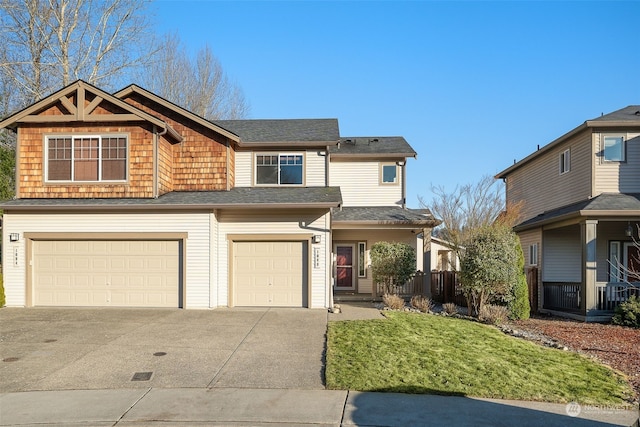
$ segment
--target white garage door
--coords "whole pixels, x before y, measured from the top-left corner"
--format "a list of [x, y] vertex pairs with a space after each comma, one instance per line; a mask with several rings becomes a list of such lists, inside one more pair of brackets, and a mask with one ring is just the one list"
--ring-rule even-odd
[[33, 241], [34, 276], [33, 281], [34, 306], [102, 306], [125, 307], [179, 307], [179, 270], [180, 260], [179, 241], [77, 241]]
[[306, 242], [298, 241], [294, 242], [234, 242], [234, 277], [233, 296], [234, 306], [263, 306], [302, 307], [307, 305], [307, 263]]

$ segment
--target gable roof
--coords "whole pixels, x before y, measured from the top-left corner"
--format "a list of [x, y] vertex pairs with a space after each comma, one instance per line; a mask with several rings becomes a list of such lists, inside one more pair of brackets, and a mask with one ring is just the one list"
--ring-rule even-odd
[[[151, 123], [165, 130], [177, 141], [181, 141], [182, 137], [164, 121], [139, 109], [104, 91], [82, 80], [77, 80], [64, 88], [11, 115], [0, 121], [0, 128], [6, 128], [14, 130], [22, 123], [77, 122], [133, 121], [143, 121]], [[106, 101], [127, 113], [121, 114], [91, 114], [101, 103]], [[69, 114], [53, 115], [37, 115], [41, 112], [49, 108], [60, 101]], [[84, 105], [85, 97], [88, 93], [94, 94], [94, 99], [88, 105]], [[75, 94], [76, 105], [67, 97]]]
[[114, 96], [120, 99], [124, 99], [133, 94], [136, 94], [164, 107], [186, 118], [218, 133], [236, 142], [240, 141], [238, 135], [231, 132], [202, 117], [183, 108], [174, 103], [163, 98], [141, 87], [134, 84], [132, 84], [114, 93]]
[[595, 197], [545, 212], [523, 222], [514, 227], [515, 231], [520, 231], [550, 223], [573, 218], [582, 217], [634, 217], [640, 216], [640, 194], [634, 193], [625, 194], [623, 193], [603, 193]]
[[342, 202], [341, 193], [339, 187], [237, 187], [227, 191], [176, 191], [165, 194], [157, 198], [69, 199], [16, 199], [0, 203], [0, 208], [9, 211], [46, 211], [75, 209], [88, 210], [182, 210], [234, 208], [258, 209], [275, 208], [321, 208], [326, 209], [339, 206]]
[[251, 119], [249, 120], [216, 120], [212, 122], [217, 125], [232, 132], [240, 137], [240, 146], [257, 148], [262, 147], [281, 147], [285, 142], [287, 146], [310, 147], [324, 147], [338, 143], [339, 137], [338, 119]]
[[506, 178], [507, 175], [526, 164], [532, 160], [556, 147], [575, 135], [589, 128], [616, 128], [625, 127], [640, 128], [640, 105], [631, 105], [608, 114], [587, 121], [553, 141], [506, 169], [496, 175], [495, 178]]
[[393, 136], [391, 137], [345, 137], [341, 138], [338, 144], [330, 146], [329, 151], [332, 157], [351, 156], [357, 156], [376, 157], [374, 156], [387, 157], [393, 156], [402, 157], [415, 157], [418, 155], [402, 136]]

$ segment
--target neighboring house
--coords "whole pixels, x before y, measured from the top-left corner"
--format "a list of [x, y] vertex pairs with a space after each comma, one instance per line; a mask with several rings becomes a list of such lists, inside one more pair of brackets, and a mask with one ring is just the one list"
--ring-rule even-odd
[[208, 121], [134, 85], [110, 94], [80, 80], [0, 122], [0, 127], [17, 132], [16, 199], [0, 204], [4, 212], [4, 279], [8, 306], [111, 306], [213, 308], [223, 306], [278, 306], [330, 308], [334, 290], [373, 294], [368, 248], [379, 240], [402, 241], [416, 246], [416, 236], [439, 223], [427, 212], [405, 209], [405, 160], [417, 154], [402, 137], [373, 137], [341, 138], [336, 119]]
[[459, 271], [460, 266], [459, 263], [459, 259], [454, 248], [455, 246], [449, 241], [436, 237], [432, 236], [430, 248], [426, 254], [425, 259], [428, 255], [430, 270], [433, 271]]
[[539, 308], [544, 311], [590, 321], [604, 320], [610, 317], [615, 306], [635, 291], [629, 283], [640, 285], [640, 276], [631, 274], [628, 270], [640, 271], [638, 248], [631, 243], [637, 238], [640, 221], [640, 105], [632, 105], [586, 122], [496, 175], [505, 181], [507, 204], [523, 201], [523, 221], [515, 227], [523, 248], [527, 268], [536, 267], [538, 271]]

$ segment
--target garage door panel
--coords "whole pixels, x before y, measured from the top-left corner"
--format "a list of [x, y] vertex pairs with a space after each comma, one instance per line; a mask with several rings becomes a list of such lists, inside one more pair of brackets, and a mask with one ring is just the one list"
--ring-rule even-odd
[[305, 304], [307, 288], [306, 267], [307, 260], [306, 253], [306, 241], [285, 241], [283, 242], [234, 242], [234, 274], [233, 301], [236, 306], [291, 306], [300, 307]]
[[[86, 306], [179, 307], [179, 277], [180, 265], [178, 241], [35, 241], [33, 247], [34, 273], [33, 285], [34, 295], [34, 305]], [[145, 252], [149, 248], [153, 249], [151, 253]]]

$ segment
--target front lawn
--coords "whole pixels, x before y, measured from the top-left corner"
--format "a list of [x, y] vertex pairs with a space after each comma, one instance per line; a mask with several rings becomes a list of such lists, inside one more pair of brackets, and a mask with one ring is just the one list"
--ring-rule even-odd
[[327, 387], [331, 389], [460, 395], [491, 398], [560, 402], [576, 401], [581, 404], [626, 406], [632, 399], [633, 391], [621, 375], [606, 367], [577, 354], [561, 350], [545, 348], [533, 343], [510, 337], [492, 327], [466, 320], [432, 315], [422, 315], [411, 313], [387, 312], [385, 320], [343, 321], [329, 323], [326, 374]]

